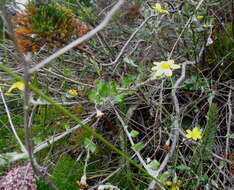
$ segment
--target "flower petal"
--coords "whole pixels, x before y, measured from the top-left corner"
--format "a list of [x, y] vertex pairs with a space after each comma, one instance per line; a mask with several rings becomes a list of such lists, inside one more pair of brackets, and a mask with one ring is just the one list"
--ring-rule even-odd
[[17, 89], [23, 91], [25, 86], [24, 83], [25, 82], [19, 81], [14, 83], [13, 83], [11, 87], [10, 87], [6, 93], [7, 94], [9, 94], [13, 91], [11, 90]]
[[151, 68], [151, 71], [157, 71], [158, 70], [158, 66], [155, 66]]
[[169, 66], [173, 69], [179, 69], [181, 66], [177, 64], [172, 64]]
[[151, 6], [154, 10], [160, 13], [164, 13], [169, 15], [170, 13], [166, 10], [165, 10], [162, 8], [160, 3], [156, 3], [156, 4]]
[[167, 77], [171, 77], [172, 75], [172, 70], [168, 69], [166, 69], [165, 68], [164, 73]]
[[160, 3], [156, 3], [155, 6], [155, 8], [160, 9], [161, 9], [161, 4]]
[[155, 74], [156, 77], [158, 77], [162, 75], [163, 75], [164, 72], [162, 70], [158, 70]]
[[154, 65], [158, 65], [157, 66], [162, 64], [162, 62], [153, 62]]
[[68, 95], [69, 94], [73, 96], [77, 96], [78, 94], [78, 92], [74, 89], [72, 89], [68, 91]]
[[185, 131], [188, 133], [192, 133], [193, 132], [189, 129]]
[[188, 138], [192, 138], [193, 140], [197, 140], [202, 138], [202, 132], [198, 127], [194, 127], [192, 131], [190, 130], [186, 130], [187, 133], [186, 137]]
[[168, 60], [167, 63], [171, 65], [174, 64], [174, 60]]
[[172, 181], [166, 181], [165, 184], [169, 186], [173, 185], [172, 184]]

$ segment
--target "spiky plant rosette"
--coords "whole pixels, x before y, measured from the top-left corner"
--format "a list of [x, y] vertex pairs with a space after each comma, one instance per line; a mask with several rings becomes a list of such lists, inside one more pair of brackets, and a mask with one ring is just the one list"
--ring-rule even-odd
[[51, 4], [44, 6], [36, 7], [33, 3], [29, 3], [26, 8], [22, 13], [18, 13], [14, 18], [14, 22], [16, 26], [15, 33], [15, 37], [17, 41], [19, 49], [22, 53], [33, 52], [37, 52], [42, 46], [46, 44], [48, 46], [53, 48], [60, 47], [65, 44], [69, 42], [73, 37], [79, 37], [85, 34], [89, 31], [88, 27], [83, 24], [78, 22], [74, 16], [71, 10], [60, 6], [55, 4]]

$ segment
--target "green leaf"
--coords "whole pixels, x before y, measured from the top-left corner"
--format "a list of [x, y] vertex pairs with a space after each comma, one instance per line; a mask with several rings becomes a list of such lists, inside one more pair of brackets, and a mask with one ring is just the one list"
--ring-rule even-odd
[[89, 101], [93, 103], [100, 103], [101, 102], [101, 98], [100, 97], [95, 90], [89, 90], [87, 94], [88, 96]]
[[139, 67], [134, 63], [133, 59], [129, 58], [130, 57], [125, 57], [123, 60], [123, 61], [132, 66], [137, 67]]
[[123, 102], [124, 99], [126, 95], [125, 93], [122, 93], [118, 95], [114, 98], [114, 102], [118, 103]]
[[136, 76], [132, 75], [128, 75], [125, 77], [124, 78], [122, 82], [122, 88], [129, 88], [133, 82], [136, 78]]
[[86, 87], [82, 85], [78, 85], [77, 89], [79, 90], [77, 91], [83, 91], [85, 88]]
[[33, 84], [33, 85], [35, 88], [39, 88], [39, 82], [37, 73], [34, 73]]
[[[84, 163], [81, 160], [79, 161], [71, 157], [65, 153], [59, 157], [59, 158], [52, 172], [52, 174], [51, 178], [53, 182], [54, 183], [55, 183], [58, 188], [58, 189], [65, 190], [70, 190], [79, 189], [81, 188], [77, 188], [77, 182], [76, 184], [77, 179], [81, 179], [81, 178], [83, 174]], [[42, 187], [37, 189], [40, 190], [44, 190], [42, 189], [52, 190], [52, 188]]]
[[67, 131], [68, 130], [70, 129], [70, 125], [68, 123], [64, 123], [64, 127]]
[[35, 136], [34, 138], [33, 136], [34, 143], [37, 145], [41, 143], [42, 141], [41, 137], [39, 136]]
[[93, 141], [88, 138], [85, 138], [84, 143], [85, 147], [88, 149], [93, 153], [96, 151], [96, 145], [92, 142]]
[[154, 170], [156, 170], [160, 165], [160, 164], [157, 160], [153, 160], [150, 164], [150, 168]]
[[131, 90], [130, 91], [129, 90], [127, 94], [129, 95], [132, 95], [136, 93], [136, 91], [135, 90]]
[[160, 177], [160, 181], [163, 181], [167, 178], [171, 176], [171, 174], [167, 172], [164, 172]]
[[206, 175], [203, 175], [199, 177], [198, 180], [204, 183], [207, 183], [209, 179], [210, 178]]
[[138, 143], [133, 146], [132, 145], [132, 149], [138, 152], [143, 148], [143, 144], [144, 143], [140, 142]]
[[183, 165], [179, 165], [174, 168], [177, 170], [181, 170], [182, 171], [186, 170], [190, 170], [191, 168], [187, 166], [182, 164]]
[[131, 136], [133, 137], [137, 137], [139, 134], [139, 132], [135, 130], [132, 130], [130, 133]]
[[94, 102], [95, 102], [96, 98], [96, 91], [94, 90], [89, 90], [87, 93], [89, 101]]
[[110, 97], [115, 95], [116, 93], [117, 95], [117, 83], [114, 81], [110, 81], [109, 84], [108, 96], [110, 96]]
[[102, 80], [98, 80], [97, 82], [96, 80], [95, 86], [99, 95], [102, 97], [103, 97], [107, 96], [109, 89], [108, 85]]

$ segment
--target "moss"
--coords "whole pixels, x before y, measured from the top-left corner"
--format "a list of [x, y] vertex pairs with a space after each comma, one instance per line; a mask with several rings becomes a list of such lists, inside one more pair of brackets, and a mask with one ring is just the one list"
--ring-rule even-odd
[[[63, 154], [60, 158], [56, 164], [55, 168], [53, 170], [51, 178], [52, 181], [59, 189], [64, 190], [78, 190], [79, 188], [79, 186], [76, 181], [81, 179], [80, 178], [82, 177], [83, 173], [83, 164], [82, 162], [78, 162], [74, 160], [69, 156], [65, 154]], [[46, 189], [48, 190], [52, 190], [52, 188], [47, 184], [41, 180], [38, 180], [37, 183], [37, 188], [38, 190], [42, 190]]]
[[52, 175], [52, 181], [57, 185], [59, 189], [68, 190], [75, 190], [79, 189], [78, 186], [78, 185], [76, 182], [78, 179], [79, 181], [83, 174], [83, 163], [81, 162], [77, 162], [74, 160], [69, 156], [64, 154], [59, 160], [57, 163]]

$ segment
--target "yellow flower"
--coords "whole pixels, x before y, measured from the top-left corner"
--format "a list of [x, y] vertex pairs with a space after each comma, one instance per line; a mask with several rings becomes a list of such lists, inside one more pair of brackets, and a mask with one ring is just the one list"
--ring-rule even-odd
[[202, 132], [198, 127], [194, 127], [192, 131], [190, 130], [186, 130], [187, 134], [186, 136], [187, 138], [191, 138], [195, 140], [203, 138], [202, 137]]
[[171, 181], [167, 181], [164, 183], [168, 186], [171, 186], [171, 188], [169, 189], [174, 190], [179, 190], [179, 186], [180, 186], [182, 182], [179, 180], [175, 183], [174, 183]]
[[172, 75], [172, 70], [177, 69], [181, 68], [180, 67], [180, 65], [176, 64], [174, 64], [174, 60], [169, 60], [167, 61], [155, 62], [152, 64], [157, 65], [151, 68], [151, 69], [153, 72], [153, 78], [155, 78], [165, 75], [167, 77], [171, 77]]
[[72, 89], [68, 91], [68, 95], [69, 94], [73, 96], [77, 96], [78, 94], [78, 92], [74, 89]]
[[166, 10], [162, 9], [161, 5], [159, 4], [161, 3], [156, 3], [155, 5], [151, 5], [151, 9], [152, 7], [156, 12], [163, 13], [167, 14], [167, 15], [171, 14]]
[[17, 89], [21, 91], [23, 91], [25, 86], [24, 82], [20, 81], [13, 83], [11, 87], [10, 87], [6, 93], [7, 94], [11, 94], [12, 90]]

